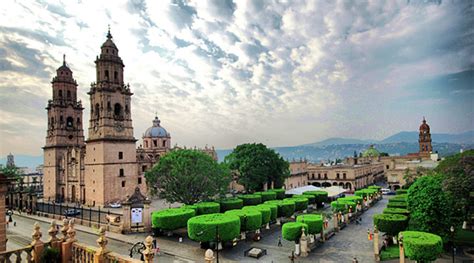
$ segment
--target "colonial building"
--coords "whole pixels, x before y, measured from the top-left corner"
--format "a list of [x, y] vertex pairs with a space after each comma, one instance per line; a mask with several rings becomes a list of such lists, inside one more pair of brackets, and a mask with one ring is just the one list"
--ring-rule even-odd
[[[90, 111], [88, 135], [86, 142], [84, 137], [82, 124], [83, 118], [82, 114], [83, 109], [81, 101], [77, 100], [77, 83], [73, 77], [73, 72], [67, 65], [64, 57], [62, 66], [57, 69], [56, 75], [52, 81], [52, 89], [53, 99], [48, 101], [47, 111], [48, 115], [48, 127], [44, 152], [44, 199], [58, 201], [79, 202], [90, 205], [101, 205], [126, 199], [127, 195], [132, 195], [137, 187], [143, 192], [146, 192], [144, 173], [149, 169], [165, 154], [171, 150], [171, 136], [161, 125], [157, 116], [153, 121], [153, 125], [143, 134], [143, 144], [136, 148], [136, 141], [133, 130], [131, 101], [133, 94], [130, 87], [124, 80], [124, 64], [109, 30], [106, 40], [102, 45], [100, 55], [95, 59], [96, 71], [96, 81], [92, 83], [88, 93], [90, 101]], [[214, 148], [206, 148], [202, 150], [217, 160]]]
[[289, 177], [285, 179], [284, 186], [286, 190], [287, 190], [308, 185], [308, 164], [307, 160], [302, 159], [300, 160], [290, 162], [289, 168], [290, 170], [290, 175]]

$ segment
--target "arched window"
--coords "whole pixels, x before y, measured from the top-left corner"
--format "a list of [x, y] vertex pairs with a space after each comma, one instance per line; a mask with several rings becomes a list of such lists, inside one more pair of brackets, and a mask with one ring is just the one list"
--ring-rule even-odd
[[59, 98], [62, 98], [63, 94], [62, 95], [62, 90], [59, 90], [58, 93]]
[[114, 71], [114, 80], [118, 80], [118, 72], [116, 71]]
[[163, 140], [162, 145], [162, 147], [166, 147], [166, 140]]
[[100, 107], [98, 103], [95, 105], [95, 114], [98, 119], [100, 116]]
[[77, 119], [77, 125], [79, 126], [81, 122], [79, 116]]
[[122, 106], [118, 103], [117, 102], [114, 106], [114, 117], [117, 118], [122, 118]]
[[109, 78], [109, 71], [107, 70], [105, 70], [104, 74], [105, 72], [105, 79], [108, 80]]
[[71, 91], [68, 90], [67, 93], [67, 98], [70, 99], [71, 97]]
[[73, 118], [71, 117], [67, 117], [66, 122], [66, 127], [69, 128], [73, 128]]

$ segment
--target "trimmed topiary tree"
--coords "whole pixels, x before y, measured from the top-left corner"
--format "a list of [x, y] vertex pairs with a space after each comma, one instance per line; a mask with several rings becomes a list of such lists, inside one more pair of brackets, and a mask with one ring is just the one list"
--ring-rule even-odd
[[367, 189], [376, 189], [377, 191], [381, 191], [382, 187], [380, 186], [372, 185], [367, 187], [369, 188]]
[[406, 194], [402, 194], [400, 195], [396, 195], [389, 199], [390, 202], [390, 200], [397, 201], [402, 201], [406, 202], [407, 200], [408, 195]]
[[408, 192], [408, 190], [406, 189], [400, 189], [396, 190], [396, 195], [398, 195], [407, 194]]
[[296, 222], [289, 222], [284, 224], [283, 223], [282, 232], [282, 236], [285, 240], [289, 241], [293, 241], [297, 243], [298, 243], [302, 233], [302, 228], [304, 228], [306, 234], [308, 230], [308, 226], [306, 223]]
[[323, 202], [327, 202], [328, 200], [328, 193], [325, 191], [307, 191], [302, 194], [304, 195], [313, 195], [315, 198], [315, 202], [319, 208], [320, 207], [321, 207]]
[[187, 221], [191, 218], [196, 214], [195, 210], [187, 208], [169, 208], [171, 209], [166, 209], [158, 211], [152, 212], [152, 228], [163, 230], [170, 231], [185, 227], [187, 226]]
[[253, 209], [260, 212], [262, 217], [262, 225], [265, 225], [269, 223], [270, 222], [271, 214], [271, 208], [268, 206], [264, 206], [259, 205], [255, 206], [246, 206], [242, 208], [242, 210], [246, 210]]
[[260, 195], [261, 197], [261, 202], [263, 202], [271, 200], [275, 200], [277, 195], [276, 192], [268, 191], [264, 191], [266, 192], [257, 192], [253, 193], [256, 195]]
[[442, 249], [443, 243], [441, 237], [437, 235], [425, 232], [411, 231], [403, 231], [401, 233], [403, 237], [403, 242], [405, 250], [405, 254], [409, 259], [414, 260], [418, 262], [427, 262], [436, 260], [438, 256], [442, 253]]
[[294, 201], [295, 203], [295, 211], [302, 211], [307, 209], [309, 203], [307, 198], [301, 197], [291, 197], [293, 198], [289, 198], [283, 199], [289, 201]]
[[278, 206], [275, 204], [260, 204], [255, 207], [262, 207], [269, 208], [271, 212], [270, 217], [270, 221], [274, 222], [276, 220], [278, 213]]
[[197, 215], [210, 214], [215, 213], [219, 213], [220, 211], [220, 207], [219, 203], [213, 202], [203, 202], [199, 203], [194, 204], [197, 208]]
[[322, 215], [318, 214], [304, 214], [306, 215], [301, 215], [297, 216], [296, 221], [297, 222], [299, 222], [307, 224], [308, 228], [308, 233], [314, 235], [321, 232], [322, 231], [323, 223], [323, 219]]
[[404, 215], [408, 217], [410, 213], [407, 209], [399, 208], [386, 208], [383, 210], [383, 214], [399, 214]]
[[285, 190], [283, 189], [271, 189], [267, 191], [275, 192], [276, 194], [276, 199], [280, 200], [285, 198]]
[[354, 195], [364, 197], [362, 198], [367, 197], [368, 200], [369, 196], [372, 196], [374, 195], [379, 191], [375, 189], [370, 189], [366, 188], [365, 189], [361, 189], [354, 192]]
[[384, 232], [388, 235], [390, 236], [394, 236], [398, 234], [399, 232], [403, 231], [407, 228], [408, 224], [408, 217], [404, 215], [398, 214], [376, 214], [373, 218], [374, 225], [376, 225], [379, 231]]
[[400, 208], [407, 209], [407, 202], [389, 202], [387, 205], [388, 208]]
[[197, 215], [197, 206], [195, 205], [183, 205], [179, 208], [193, 209], [196, 213]]
[[256, 230], [260, 228], [262, 224], [262, 217], [261, 213], [257, 210], [253, 209], [248, 209], [246, 210], [240, 209], [238, 210], [230, 210], [225, 212], [224, 214], [227, 214], [239, 216], [239, 217], [241, 221], [241, 231], [252, 231]]
[[248, 195], [241, 195], [237, 196], [238, 198], [243, 200], [243, 205], [245, 206], [252, 205], [256, 205], [262, 203], [262, 200], [260, 195], [246, 194]]
[[241, 209], [243, 206], [243, 200], [238, 198], [225, 198], [227, 199], [222, 199], [218, 200], [218, 201], [220, 205], [220, 212], [223, 213], [228, 210]]
[[[361, 204], [363, 203], [363, 198], [360, 196], [347, 196], [345, 197], [339, 198], [336, 200], [346, 201], [350, 201], [356, 203], [356, 206], [358, 203]], [[353, 211], [355, 211], [355, 208], [353, 208]]]
[[293, 195], [292, 199], [293, 198], [307, 198], [308, 200], [308, 205], [311, 204], [315, 204], [316, 200], [316, 197], [313, 195], [306, 195], [300, 194], [302, 195]]
[[352, 208], [352, 211], [355, 211], [356, 205], [356, 203], [351, 201], [345, 200], [339, 200], [340, 198], [335, 201], [331, 202], [331, 207], [334, 213], [335, 212], [339, 212], [346, 213], [348, 212], [350, 207]]
[[216, 233], [219, 233], [219, 241], [230, 241], [239, 236], [240, 232], [240, 220], [238, 216], [226, 214], [217, 213], [215, 214], [208, 214], [204, 215], [196, 216], [188, 220], [187, 227], [189, 239], [200, 242], [205, 242], [216, 241]]
[[290, 217], [294, 214], [295, 210], [295, 204], [294, 200], [290, 200], [284, 199], [286, 200], [276, 200], [266, 201], [265, 204], [276, 204], [278, 207], [277, 217]]

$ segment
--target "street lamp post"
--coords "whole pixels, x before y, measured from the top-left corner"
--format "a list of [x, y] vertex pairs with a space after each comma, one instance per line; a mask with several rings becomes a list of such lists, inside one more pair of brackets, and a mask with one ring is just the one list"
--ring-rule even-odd
[[454, 238], [454, 230], [455, 232], [454, 226], [451, 226], [450, 229], [452, 241], [452, 262], [455, 263], [455, 253]]
[[218, 225], [216, 225], [216, 259], [217, 263], [219, 263], [219, 238]]

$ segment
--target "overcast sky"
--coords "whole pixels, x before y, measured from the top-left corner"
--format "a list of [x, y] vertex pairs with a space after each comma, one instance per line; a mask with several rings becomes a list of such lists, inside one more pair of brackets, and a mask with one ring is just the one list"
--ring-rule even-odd
[[333, 137], [381, 139], [403, 130], [416, 130], [425, 115], [434, 133], [446, 132], [457, 133], [474, 129], [474, 28], [474, 7], [471, 1], [389, 1], [243, 1], [222, 0], [204, 1], [146, 1], [140, 0], [118, 1], [21, 1], [3, 0], [0, 10], [0, 156], [7, 153], [40, 155], [45, 141], [47, 121], [45, 107], [51, 96], [51, 80], [62, 61], [63, 53], [79, 85], [78, 93], [84, 104], [84, 126], [88, 126], [90, 103], [86, 94], [95, 78], [95, 58], [106, 38], [108, 24], [125, 66], [125, 81], [129, 83], [133, 93], [132, 112], [135, 135], [139, 140], [157, 112], [162, 124], [172, 135], [172, 144], [192, 146], [214, 145], [218, 148], [232, 148], [244, 142], [261, 142], [270, 146], [298, 145]]

